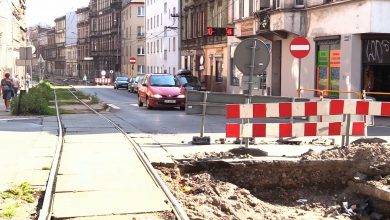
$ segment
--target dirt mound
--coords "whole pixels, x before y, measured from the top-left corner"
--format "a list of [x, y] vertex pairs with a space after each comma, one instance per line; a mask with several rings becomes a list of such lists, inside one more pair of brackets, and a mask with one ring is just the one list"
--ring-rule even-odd
[[[350, 219], [349, 217], [338, 215], [334, 215], [327, 209], [333, 205], [338, 204], [334, 201], [331, 201], [326, 204], [321, 203], [327, 198], [317, 198], [309, 197], [307, 202], [293, 201], [286, 206], [274, 201], [270, 199], [266, 202], [253, 195], [251, 192], [234, 184], [217, 179], [208, 173], [186, 174], [181, 176], [178, 170], [163, 167], [159, 167], [160, 174], [182, 204], [190, 218], [195, 220], [218, 219], [234, 220], [243, 219], [298, 219]], [[272, 196], [265, 192], [257, 192], [260, 194]], [[293, 199], [300, 198], [295, 195]]]
[[344, 159], [356, 161], [360, 163], [365, 162], [371, 164], [369, 165], [374, 165], [389, 164], [390, 160], [390, 145], [386, 144], [369, 144], [361, 143], [363, 144], [352, 145], [348, 147], [337, 147], [317, 153], [311, 150], [301, 155], [301, 160], [327, 160]]

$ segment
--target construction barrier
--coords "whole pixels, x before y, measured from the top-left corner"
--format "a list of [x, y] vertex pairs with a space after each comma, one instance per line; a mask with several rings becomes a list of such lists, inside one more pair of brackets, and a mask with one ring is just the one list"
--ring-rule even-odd
[[95, 78], [95, 83], [100, 84], [111, 84], [111, 78]]
[[[242, 119], [265, 118], [295, 117], [312, 116], [341, 115], [385, 116], [390, 117], [390, 102], [381, 102], [357, 100], [327, 100], [318, 102], [307, 102], [301, 103], [297, 102], [287, 103], [270, 103], [248, 104], [232, 104], [226, 105], [226, 115], [228, 119]], [[351, 123], [349, 119], [347, 122], [327, 122], [305, 123], [264, 123], [226, 124], [226, 137], [230, 138], [269, 137], [292, 137], [315, 136], [333, 136], [346, 135], [361, 136], [365, 135], [365, 121]]]

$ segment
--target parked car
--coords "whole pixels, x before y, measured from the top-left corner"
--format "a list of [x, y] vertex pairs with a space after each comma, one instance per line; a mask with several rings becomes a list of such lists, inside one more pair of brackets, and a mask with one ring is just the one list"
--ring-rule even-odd
[[140, 75], [137, 75], [139, 76], [135, 77], [134, 81], [131, 83], [130, 82], [128, 88], [129, 92], [137, 93], [138, 92], [138, 88], [144, 77], [144, 74]]
[[117, 77], [114, 83], [114, 89], [124, 88], [128, 88], [129, 80], [129, 78], [124, 76], [120, 76], [122, 77]]
[[177, 78], [170, 74], [146, 74], [139, 88], [138, 93], [138, 104], [141, 108], [145, 103], [147, 108], [150, 109], [154, 107], [180, 107], [181, 111], [185, 109], [185, 91], [181, 88]]
[[127, 90], [128, 88], [128, 92], [132, 92], [133, 94], [134, 91], [132, 85], [134, 82], [136, 77], [131, 77], [129, 80], [128, 86]]
[[185, 91], [196, 90], [198, 91], [201, 90], [201, 84], [198, 78], [192, 75], [191, 71], [181, 69], [183, 70], [179, 70], [177, 75], [176, 76], [179, 82], [181, 87], [185, 89]]

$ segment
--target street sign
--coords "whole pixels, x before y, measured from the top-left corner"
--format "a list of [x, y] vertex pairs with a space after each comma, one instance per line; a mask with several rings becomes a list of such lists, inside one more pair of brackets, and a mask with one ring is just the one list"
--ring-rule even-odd
[[129, 63], [132, 65], [136, 64], [136, 58], [134, 57], [130, 57], [129, 59]]
[[[241, 43], [239, 43], [236, 49], [234, 54], [234, 58], [233, 62], [241, 72], [245, 75], [250, 75], [251, 73], [252, 52], [254, 52], [254, 63], [253, 74], [259, 74], [263, 72], [267, 67], [269, 63], [270, 59], [270, 55], [269, 50], [265, 44], [261, 41], [254, 38], [244, 39]], [[254, 51], [251, 50], [254, 49]]]
[[105, 76], [106, 75], [106, 71], [104, 70], [102, 70], [101, 73], [102, 76]]
[[95, 59], [92, 57], [84, 57], [85, 62], [86, 61], [91, 61]]
[[290, 51], [292, 55], [296, 58], [303, 58], [307, 56], [309, 54], [310, 50], [310, 44], [308, 40], [306, 38], [302, 37], [295, 37], [291, 42], [290, 47]]
[[115, 72], [112, 70], [109, 71], [111, 74]]

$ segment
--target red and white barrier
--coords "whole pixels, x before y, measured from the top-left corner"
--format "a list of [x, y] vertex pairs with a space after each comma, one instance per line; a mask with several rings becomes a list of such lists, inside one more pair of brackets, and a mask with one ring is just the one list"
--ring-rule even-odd
[[272, 103], [250, 104], [227, 104], [227, 119], [248, 118], [258, 118], [281, 117], [319, 116], [330, 115], [341, 115], [345, 114], [358, 115], [386, 116], [390, 116], [390, 102], [363, 101], [361, 100], [328, 100], [330, 101], [312, 102], [303, 102], [281, 103]]
[[[316, 136], [332, 136], [347, 135], [347, 124], [343, 122], [321, 122], [317, 123], [258, 123], [250, 124], [252, 123], [242, 124], [226, 124], [226, 138], [239, 138], [262, 137], [293, 137]], [[352, 122], [349, 130], [349, 134], [355, 136], [361, 136], [365, 134], [365, 122]]]
[[100, 84], [111, 84], [111, 78], [95, 78], [95, 83]]

